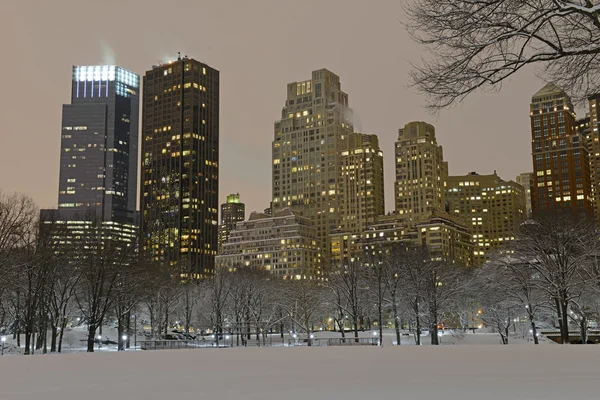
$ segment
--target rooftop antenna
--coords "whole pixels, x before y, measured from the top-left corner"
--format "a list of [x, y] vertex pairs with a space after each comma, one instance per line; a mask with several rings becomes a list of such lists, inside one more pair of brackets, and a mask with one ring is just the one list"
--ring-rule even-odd
[[181, 59], [181, 52], [178, 52], [178, 56], [177, 60], [180, 61]]

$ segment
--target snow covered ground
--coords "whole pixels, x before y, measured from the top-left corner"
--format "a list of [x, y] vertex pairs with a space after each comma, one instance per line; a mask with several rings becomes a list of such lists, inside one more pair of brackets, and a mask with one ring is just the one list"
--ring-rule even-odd
[[[470, 331], [458, 335], [448, 331], [440, 338], [440, 345], [501, 345], [501, 339], [499, 335], [485, 330], [477, 330], [475, 334]], [[69, 328], [65, 331], [62, 349], [64, 353], [85, 352], [87, 343], [87, 328], [82, 325], [74, 328]], [[117, 329], [104, 327], [102, 336], [104, 344], [95, 346], [95, 352], [117, 351]], [[6, 335], [4, 355], [21, 355], [24, 349], [16, 347], [16, 340], [10, 335]], [[531, 338], [518, 332], [511, 333], [510, 344], [523, 344], [532, 345]], [[384, 330], [384, 346], [394, 346], [396, 341], [395, 333], [391, 330]], [[337, 332], [329, 332], [323, 331], [314, 333], [315, 339], [341, 338], [341, 334]], [[400, 341], [403, 346], [415, 346], [414, 336], [405, 332]], [[267, 345], [281, 343], [282, 341], [278, 334], [273, 334], [272, 340], [266, 339]], [[376, 331], [359, 332], [359, 338], [373, 338]], [[227, 340], [221, 341], [221, 345], [236, 345], [236, 338], [228, 336]], [[137, 336], [137, 344], [141, 347], [141, 342], [146, 338], [141, 330]], [[425, 332], [421, 339], [423, 345], [429, 345], [430, 339]], [[283, 343], [287, 344], [294, 341], [290, 335], [286, 334], [283, 339]], [[542, 336], [540, 340], [541, 344], [553, 343]], [[130, 350], [134, 350], [134, 337], [130, 337]], [[214, 342], [208, 335], [205, 340], [207, 344]], [[354, 337], [352, 332], [346, 332], [346, 338]], [[249, 345], [252, 346], [256, 344], [253, 336]], [[21, 346], [24, 346], [24, 335], [21, 339]], [[42, 350], [36, 350], [36, 354], [41, 354]], [[106, 344], [106, 339], [110, 340], [110, 344]]]
[[573, 399], [584, 400], [599, 399], [598, 372], [600, 346], [496, 346], [475, 345], [471, 346], [455, 346], [319, 348], [242, 348], [56, 355], [36, 357], [0, 357], [0, 400], [56, 400], [75, 399], [98, 400], [115, 399], [140, 400], [192, 398], [197, 399], [231, 399], [282, 400], [330, 399], [359, 400], [385, 398], [408, 399], [429, 399], [494, 400]]

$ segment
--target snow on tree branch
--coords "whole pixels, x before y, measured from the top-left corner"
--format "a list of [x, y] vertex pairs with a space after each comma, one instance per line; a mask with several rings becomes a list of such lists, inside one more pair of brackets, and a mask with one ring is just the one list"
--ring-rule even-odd
[[600, 3], [596, 0], [415, 0], [405, 8], [408, 18], [407, 29], [412, 38], [427, 49], [429, 56], [413, 67], [411, 75], [413, 85], [427, 96], [429, 109], [438, 110], [461, 101], [467, 96], [478, 89], [499, 90], [502, 82], [528, 65], [536, 66], [541, 77], [547, 81], [552, 81], [572, 92], [574, 99], [580, 101], [600, 91], [600, 71], [598, 64], [600, 53]]

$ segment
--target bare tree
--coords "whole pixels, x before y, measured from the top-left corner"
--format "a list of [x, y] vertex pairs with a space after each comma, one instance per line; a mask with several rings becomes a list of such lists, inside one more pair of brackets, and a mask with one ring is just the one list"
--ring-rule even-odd
[[438, 333], [441, 320], [445, 313], [451, 310], [452, 302], [459, 296], [464, 295], [465, 291], [469, 284], [469, 275], [467, 270], [460, 266], [451, 262], [436, 260], [430, 260], [422, 264], [421, 269], [424, 284], [421, 298], [426, 302], [430, 336], [432, 345], [439, 345], [439, 340]]
[[419, 299], [423, 282], [422, 275], [419, 271], [421, 267], [429, 258], [429, 254], [424, 248], [416, 246], [410, 246], [404, 243], [396, 243], [391, 247], [389, 252], [385, 257], [381, 265], [383, 277], [383, 281], [386, 287], [386, 301], [391, 305], [397, 344], [401, 345], [400, 318], [400, 312], [401, 302], [406, 301], [414, 311], [417, 324], [418, 338], [417, 344], [420, 344], [420, 332]]
[[214, 274], [207, 282], [207, 292], [209, 296], [211, 305], [211, 314], [216, 341], [216, 345], [219, 346], [220, 337], [223, 333], [224, 318], [224, 314], [231, 291], [231, 275], [227, 268], [221, 267], [215, 267]]
[[114, 294], [121, 282], [120, 276], [133, 261], [135, 252], [135, 242], [125, 246], [115, 240], [107, 240], [101, 220], [91, 217], [89, 232], [80, 247], [77, 256], [77, 267], [81, 273], [79, 282], [81, 290], [76, 292], [75, 298], [88, 326], [87, 351], [93, 352], [97, 329], [101, 327], [107, 313], [111, 307]]
[[542, 78], [573, 90], [576, 100], [585, 100], [588, 95], [600, 92], [600, 70], [596, 67], [600, 54], [600, 4], [591, 0], [413, 0], [405, 7], [408, 19], [407, 30], [414, 40], [428, 50], [430, 57], [423, 60], [421, 65], [414, 66], [411, 76], [415, 86], [428, 96], [428, 106], [434, 110], [446, 107], [462, 99], [479, 88], [498, 90], [504, 81], [528, 65], [537, 66]]
[[528, 264], [534, 272], [534, 276], [537, 280], [539, 289], [544, 291], [549, 298], [553, 300], [561, 332], [561, 340], [563, 344], [569, 344], [569, 307], [574, 299], [578, 296], [585, 281], [586, 277], [584, 273], [589, 260], [590, 243], [597, 242], [597, 233], [592, 222], [567, 215], [539, 220], [523, 225], [513, 245], [514, 252], [512, 256], [518, 260], [518, 264]]
[[355, 339], [358, 338], [359, 322], [361, 315], [361, 302], [364, 298], [361, 293], [365, 291], [366, 285], [366, 270], [363, 264], [356, 261], [352, 261], [347, 264], [335, 267], [330, 271], [327, 287], [329, 290], [329, 299], [334, 305], [337, 311], [337, 315], [336, 319], [343, 338], [345, 337], [345, 320], [347, 315], [351, 319]]
[[[314, 327], [321, 319], [324, 306], [325, 294], [324, 288], [315, 282], [304, 279], [294, 280], [285, 282], [281, 287], [280, 293], [282, 305], [289, 319], [292, 321], [293, 325], [306, 333], [308, 346], [312, 346], [312, 335]], [[294, 328], [294, 334], [297, 334], [298, 330]]]

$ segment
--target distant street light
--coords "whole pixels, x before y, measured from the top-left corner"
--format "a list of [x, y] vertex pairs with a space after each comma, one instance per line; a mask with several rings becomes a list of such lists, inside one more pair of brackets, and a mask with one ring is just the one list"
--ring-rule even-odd
[[102, 341], [102, 336], [100, 335], [98, 335], [97, 338], [99, 341], [99, 349], [101, 349]]
[[122, 338], [122, 348], [123, 350], [121, 351], [125, 351], [125, 344], [127, 340], [127, 335], [123, 335]]
[[6, 338], [5, 336], [2, 336], [1, 340], [2, 344], [2, 348], [1, 355], [5, 354], [4, 353], [4, 349]]

